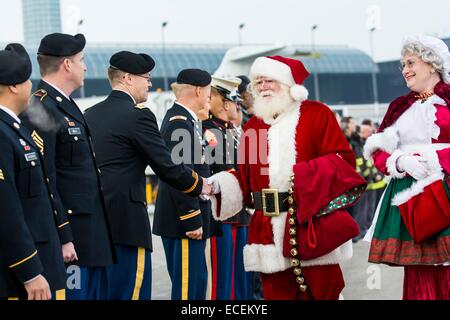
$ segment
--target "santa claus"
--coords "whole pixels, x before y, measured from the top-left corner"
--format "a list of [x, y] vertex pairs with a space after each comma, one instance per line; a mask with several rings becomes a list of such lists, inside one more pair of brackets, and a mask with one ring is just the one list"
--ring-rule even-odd
[[244, 263], [247, 271], [261, 272], [265, 299], [337, 299], [345, 285], [339, 262], [351, 258], [352, 250], [351, 238], [359, 231], [352, 220], [342, 209], [354, 202], [362, 192], [365, 184], [354, 171], [355, 161], [353, 154], [331, 110], [320, 102], [307, 100], [308, 92], [303, 84], [309, 74], [301, 61], [279, 56], [268, 56], [255, 59], [250, 71], [251, 83], [250, 88], [254, 98], [255, 117], [251, 118], [244, 128], [240, 144], [239, 169], [233, 172], [221, 172], [208, 179], [216, 195], [212, 198], [214, 218], [224, 220], [239, 212], [243, 204], [256, 208], [249, 227], [248, 245], [244, 248]]

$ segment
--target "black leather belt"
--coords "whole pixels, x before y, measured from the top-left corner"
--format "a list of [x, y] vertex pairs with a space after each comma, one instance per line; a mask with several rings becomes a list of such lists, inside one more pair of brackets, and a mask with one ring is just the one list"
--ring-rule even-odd
[[281, 212], [289, 210], [289, 204], [288, 199], [290, 194], [286, 192], [279, 193], [277, 189], [262, 189], [262, 192], [253, 192], [254, 206], [255, 210], [263, 211], [265, 216], [278, 216]]

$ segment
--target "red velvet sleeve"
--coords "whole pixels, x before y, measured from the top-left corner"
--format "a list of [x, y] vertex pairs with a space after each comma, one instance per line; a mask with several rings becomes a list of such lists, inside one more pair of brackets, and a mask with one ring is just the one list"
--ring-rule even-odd
[[[244, 142], [240, 145], [245, 147], [243, 148], [239, 148], [238, 165], [238, 170], [230, 172], [235, 176], [238, 181], [242, 191], [244, 204], [248, 206], [253, 206], [253, 202], [251, 194], [250, 179], [250, 167], [248, 163], [248, 148], [246, 148]], [[241, 140], [244, 139], [244, 135], [242, 135]]]
[[320, 151], [321, 155], [326, 155], [332, 153], [336, 153], [344, 160], [354, 168], [356, 167], [356, 162], [354, 154], [351, 149], [349, 144], [341, 130], [341, 129], [332, 111], [327, 108], [326, 111], [325, 121], [322, 124], [320, 131], [316, 129], [317, 132], [323, 132], [323, 136], [322, 136], [320, 141], [321, 145]]
[[381, 172], [385, 175], [389, 175], [386, 164], [387, 160], [390, 156], [390, 154], [384, 151], [378, 150], [379, 151], [375, 151], [372, 155], [374, 162], [374, 166]]
[[445, 173], [449, 174], [450, 172], [450, 148], [448, 148], [441, 150], [437, 151], [439, 162]]

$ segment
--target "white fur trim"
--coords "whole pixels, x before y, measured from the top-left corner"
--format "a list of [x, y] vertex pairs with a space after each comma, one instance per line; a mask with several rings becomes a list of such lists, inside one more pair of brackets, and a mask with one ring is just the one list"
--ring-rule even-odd
[[[275, 188], [282, 192], [286, 192], [290, 186], [290, 178], [293, 174], [293, 166], [296, 160], [296, 129], [300, 115], [300, 108], [294, 108], [293, 110], [282, 115], [276, 120], [269, 130], [268, 136], [269, 150], [269, 182], [270, 188]], [[283, 256], [283, 246], [286, 218], [287, 212], [281, 212], [280, 216], [271, 218], [273, 237], [273, 244], [266, 245], [258, 244], [252, 244], [244, 247], [244, 264], [246, 271], [253, 271], [267, 273], [271, 273], [283, 271], [290, 268], [290, 259]], [[352, 242], [349, 241], [326, 255], [310, 260], [301, 262], [302, 266], [310, 266], [319, 265], [336, 264], [352, 257]]]
[[298, 124], [300, 115], [300, 107], [296, 107], [291, 110], [281, 115], [277, 118], [269, 129], [268, 134], [268, 143], [269, 183], [270, 188], [278, 189], [281, 192], [286, 192], [290, 186], [290, 178], [293, 174], [293, 169], [296, 159], [296, 128]]
[[444, 176], [442, 167], [441, 167], [436, 151], [432, 150], [421, 152], [421, 156], [427, 160], [427, 164], [430, 170], [430, 174], [425, 178], [413, 183], [410, 187], [396, 194], [392, 200], [392, 205], [398, 206], [405, 203], [413, 197], [423, 192], [425, 187], [437, 181], [442, 180]]
[[244, 264], [246, 271], [256, 271], [266, 273], [272, 273], [282, 271], [288, 269], [290, 265], [289, 259], [283, 256], [283, 245], [284, 231], [287, 212], [282, 212], [279, 216], [271, 218], [271, 221], [274, 238], [273, 237], [274, 244], [265, 245], [257, 244], [246, 245], [244, 248]]
[[292, 71], [288, 65], [279, 61], [270, 58], [264, 57], [258, 57], [254, 62], [251, 67], [250, 72], [250, 78], [254, 79], [259, 76], [269, 77], [287, 85], [290, 87], [296, 84], [294, 79], [292, 75]]
[[308, 97], [309, 92], [308, 91], [303, 85], [295, 85], [290, 87], [290, 94], [293, 99], [300, 102], [305, 101]]
[[374, 134], [368, 138], [364, 146], [364, 158], [368, 161], [376, 150], [381, 150], [385, 151], [389, 153], [393, 153], [398, 147], [399, 143], [399, 137], [396, 131], [393, 127], [389, 127], [382, 132]]
[[232, 217], [241, 211], [243, 206], [243, 195], [238, 181], [234, 175], [228, 172], [224, 171], [216, 174], [215, 176], [220, 185], [221, 195], [221, 207], [220, 214], [217, 214], [217, 201], [214, 195], [211, 198], [212, 213], [215, 220], [222, 221]]
[[401, 156], [406, 154], [405, 152], [399, 149], [396, 149], [387, 160], [386, 162], [386, 166], [389, 173], [392, 178], [398, 178], [400, 179], [406, 176], [406, 172], [401, 173], [397, 170], [397, 166], [396, 166], [398, 158]]
[[440, 174], [436, 174], [430, 175], [423, 179], [419, 180], [411, 185], [412, 186], [396, 194], [392, 200], [392, 205], [398, 206], [405, 203], [413, 197], [423, 192], [425, 187], [431, 184], [436, 181], [442, 180], [444, 176], [441, 172]]
[[[283, 271], [290, 268], [290, 259], [283, 256], [284, 221], [287, 213], [285, 212], [276, 218], [283, 218], [283, 223], [274, 227], [282, 227], [277, 231], [282, 237], [274, 240], [274, 244], [266, 245], [256, 244], [246, 245], [244, 248], [244, 267], [247, 272], [252, 271], [266, 273], [273, 273]], [[304, 267], [324, 265], [338, 264], [344, 261], [351, 259], [353, 254], [352, 241], [350, 240], [345, 243], [331, 252], [320, 257], [305, 261], [301, 261], [301, 266]]]

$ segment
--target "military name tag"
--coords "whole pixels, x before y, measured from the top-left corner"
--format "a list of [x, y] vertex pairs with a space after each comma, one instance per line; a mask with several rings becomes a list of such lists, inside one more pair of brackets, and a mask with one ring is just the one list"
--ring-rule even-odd
[[81, 129], [78, 127], [74, 127], [76, 128], [68, 128], [68, 131], [69, 135], [81, 135]]
[[33, 161], [38, 159], [36, 152], [31, 152], [33, 153], [29, 153], [25, 154], [25, 158], [27, 162]]

